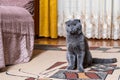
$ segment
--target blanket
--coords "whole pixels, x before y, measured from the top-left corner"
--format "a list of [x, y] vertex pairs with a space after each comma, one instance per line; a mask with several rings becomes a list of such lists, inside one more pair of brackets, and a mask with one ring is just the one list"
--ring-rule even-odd
[[28, 62], [30, 60], [32, 53], [34, 41], [34, 22], [32, 17], [30, 13], [25, 9], [20, 7], [14, 6], [0, 6], [0, 68], [5, 67], [5, 65], [17, 64], [18, 63]]

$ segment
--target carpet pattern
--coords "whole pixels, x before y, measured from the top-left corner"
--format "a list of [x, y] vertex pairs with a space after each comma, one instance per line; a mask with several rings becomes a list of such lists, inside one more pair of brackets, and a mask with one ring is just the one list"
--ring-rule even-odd
[[118, 59], [118, 62], [114, 64], [96, 64], [91, 66], [87, 68], [86, 68], [84, 73], [81, 73], [76, 70], [66, 70], [67, 65], [66, 58], [66, 50], [67, 50], [65, 45], [41, 45], [35, 44], [34, 50], [34, 54], [32, 59], [31, 61], [27, 63], [10, 66], [8, 66], [8, 70], [6, 72], [0, 73], [0, 79], [3, 80], [38, 80], [120, 80], [120, 47], [112, 47], [114, 46], [107, 47], [90, 47], [90, 52], [92, 53], [93, 57], [105, 58], [109, 58], [114, 57]]
[[59, 71], [52, 76], [50, 77], [53, 78], [65, 79], [69, 80], [70, 79], [78, 80], [77, 79], [83, 80], [81, 79], [88, 80], [93, 80], [91, 79], [95, 80], [99, 79], [100, 80], [104, 80], [107, 75], [106, 73], [98, 72], [100, 73], [87, 72], [83, 73], [79, 73], [70, 71], [61, 70]]
[[[98, 64], [94, 65], [87, 69], [85, 69], [86, 71], [84, 73], [78, 72], [75, 70], [67, 70], [65, 69], [67, 65], [66, 62], [57, 62], [52, 65], [47, 69], [46, 70], [46, 71], [41, 74], [45, 75], [50, 77], [48, 78], [51, 78], [51, 80], [58, 79], [64, 80], [62, 79], [71, 80], [105, 80], [108, 75], [113, 75], [111, 74], [115, 71], [113, 70], [119, 69], [120, 69], [120, 68], [119, 66], [118, 68], [116, 64]], [[24, 80], [35, 80], [35, 78], [31, 77], [28, 78]], [[42, 80], [44, 79], [39, 79]]]
[[56, 63], [51, 66], [51, 67], [47, 69], [47, 70], [51, 71], [49, 70], [55, 71], [53, 70], [57, 68], [55, 67], [61, 66], [58, 68], [59, 70], [56, 72], [51, 76], [49, 77], [51, 78], [66, 79], [78, 79], [83, 80], [81, 79], [86, 80], [106, 80], [104, 79], [108, 76], [106, 75], [112, 75], [112, 74], [115, 69], [119, 69], [116, 64], [97, 64], [92, 66], [88, 69], [85, 69], [87, 70], [83, 73], [78, 72], [74, 70], [65, 70], [65, 69], [67, 65], [62, 66], [60, 65], [67, 64], [64, 62], [56, 62]]
[[[67, 65], [66, 66], [62, 66], [59, 68], [60, 70], [52, 75], [52, 76], [49, 77], [51, 78], [66, 79], [79, 79], [83, 80], [81, 79], [89, 80], [94, 79], [94, 80], [98, 79], [101, 80], [105, 80], [106, 76], [109, 74], [113, 75], [112, 74], [114, 70], [120, 68], [115, 64], [106, 64], [108, 65], [104, 64], [96, 64], [98, 65], [93, 65], [88, 71], [84, 73], [80, 73], [72, 71], [69, 71], [65, 70], [65, 69]], [[104, 53], [120, 53], [120, 47], [90, 47], [90, 50], [102, 51], [100, 52]], [[48, 49], [66, 51], [67, 49], [66, 50], [66, 46], [63, 45], [59, 46], [54, 46], [51, 45], [47, 46]], [[63, 64], [65, 64], [65, 62], [56, 62], [56, 63], [47, 69], [48, 70], [52, 69]], [[37, 47], [38, 49], [41, 47]], [[44, 49], [43, 47], [42, 49]]]

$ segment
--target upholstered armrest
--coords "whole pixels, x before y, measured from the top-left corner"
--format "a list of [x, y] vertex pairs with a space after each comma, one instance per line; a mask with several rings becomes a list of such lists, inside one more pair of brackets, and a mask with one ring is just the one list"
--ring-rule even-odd
[[5, 6], [15, 6], [22, 7], [26, 9], [33, 15], [34, 11], [34, 0], [0, 0], [0, 5]]

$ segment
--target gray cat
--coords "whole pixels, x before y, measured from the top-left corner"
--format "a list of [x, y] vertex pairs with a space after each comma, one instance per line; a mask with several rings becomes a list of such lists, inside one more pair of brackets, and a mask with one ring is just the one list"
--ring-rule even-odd
[[116, 58], [108, 59], [92, 58], [92, 56], [89, 50], [89, 48], [86, 37], [83, 35], [82, 31], [82, 27], [81, 23], [79, 19], [73, 19], [75, 20], [70, 20], [66, 22], [65, 21], [66, 26], [67, 38], [66, 36], [67, 46], [67, 57], [68, 65], [67, 69], [69, 70], [73, 70], [77, 68], [79, 71], [80, 72], [84, 72], [84, 68], [90, 66], [95, 63], [97, 64], [102, 63], [113, 63], [117, 62], [117, 59]]

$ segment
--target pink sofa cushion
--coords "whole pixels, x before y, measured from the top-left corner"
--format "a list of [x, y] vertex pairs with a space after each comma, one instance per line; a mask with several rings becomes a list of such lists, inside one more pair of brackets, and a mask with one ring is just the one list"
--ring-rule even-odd
[[30, 0], [0, 0], [0, 5], [9, 6], [18, 6], [22, 7], [26, 5]]
[[22, 7], [26, 9], [33, 15], [34, 13], [34, 0], [0, 0], [0, 5], [3, 6], [15, 6]]

